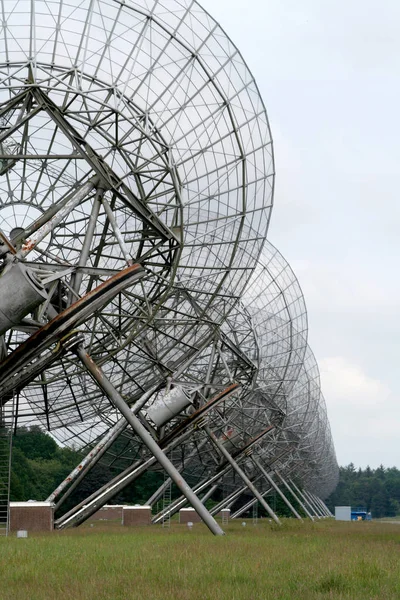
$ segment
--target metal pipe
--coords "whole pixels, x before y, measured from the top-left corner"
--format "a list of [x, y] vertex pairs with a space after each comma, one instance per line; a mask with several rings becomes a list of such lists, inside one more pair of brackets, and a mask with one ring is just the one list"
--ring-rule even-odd
[[294, 480], [290, 479], [290, 483], [294, 488], [298, 494], [299, 495], [301, 496], [305, 503], [306, 503], [317, 518], [320, 519], [320, 517], [316, 512], [312, 505], [307, 499], [302, 492], [296, 485], [293, 481]]
[[56, 159], [59, 160], [61, 159], [72, 160], [82, 159], [85, 158], [78, 154], [17, 154], [8, 154], [0, 153], [0, 160], [6, 160], [4, 159], [15, 160], [27, 159], [38, 160], [54, 160]]
[[[86, 519], [99, 508], [121, 491], [129, 484], [136, 480], [140, 476], [142, 472], [138, 470], [144, 462], [142, 458], [130, 466], [96, 491], [61, 517], [56, 524], [61, 527], [63, 522], [71, 516], [78, 513], [84, 507], [93, 507], [89, 510], [85, 510], [84, 516], [80, 519], [78, 524]], [[162, 446], [167, 453], [190, 437], [192, 434], [192, 429], [187, 429], [180, 435], [176, 435], [171, 438], [170, 442]], [[159, 384], [157, 384], [137, 400], [132, 409], [133, 412], [141, 409], [153, 392], [159, 388]], [[218, 478], [222, 477], [230, 468], [229, 464], [224, 470], [217, 475]], [[157, 462], [153, 456], [147, 463], [147, 468]], [[188, 503], [185, 496], [180, 505]], [[207, 480], [206, 487], [212, 483], [212, 481]], [[197, 488], [193, 491], [198, 491]], [[203, 490], [204, 484], [201, 488]]]
[[[121, 473], [108, 482], [63, 515], [57, 521], [57, 523], [61, 523], [74, 514], [78, 513], [80, 509], [86, 506], [89, 507], [95, 501], [102, 499], [105, 503], [113, 498], [118, 493], [124, 489], [127, 485], [136, 479], [136, 470], [145, 462], [141, 459], [131, 465]], [[153, 459], [153, 464], [155, 464], [155, 459]], [[99, 507], [103, 506], [101, 503]]]
[[62, 206], [54, 215], [54, 216], [39, 229], [31, 239], [27, 240], [23, 243], [21, 248], [16, 255], [18, 259], [24, 259], [47, 235], [51, 233], [56, 226], [75, 208], [79, 205], [82, 200], [94, 189], [96, 180], [91, 179], [87, 182], [71, 196], [67, 203]]
[[[246, 504], [240, 508], [232, 515], [231, 514], [231, 519], [237, 518], [238, 517], [245, 512], [255, 504], [258, 502], [258, 498], [254, 498], [251, 500]], [[272, 488], [269, 488], [264, 492], [262, 494], [263, 497], [268, 495], [272, 490]]]
[[[100, 207], [101, 198], [104, 194], [104, 190], [98, 187], [93, 203], [84, 241], [78, 263], [78, 267], [85, 267], [90, 253], [90, 249], [97, 223]], [[72, 274], [71, 281], [71, 289], [79, 296], [80, 289], [84, 273], [81, 271]], [[74, 300], [72, 292], [70, 292], [69, 304], [71, 304]]]
[[205, 425], [204, 429], [216, 447], [232, 467], [246, 485], [275, 522], [280, 525], [281, 524], [277, 516], [264, 499], [263, 497], [244, 472], [239, 466], [229, 453], [224, 446], [216, 437], [209, 427]]
[[[201, 502], [204, 504], [212, 495], [218, 488], [219, 486], [219, 484], [215, 484], [215, 485], [211, 487], [201, 499]], [[210, 511], [211, 516], [212, 515], [216, 514], [213, 509], [211, 510]]]
[[213, 515], [217, 513], [225, 508], [229, 508], [231, 504], [233, 504], [240, 495], [242, 495], [245, 490], [248, 489], [247, 486], [243, 486], [237, 490], [236, 490], [230, 494], [216, 505], [211, 511]]
[[112, 210], [107, 200], [103, 196], [102, 203], [104, 207], [109, 221], [114, 232], [115, 237], [116, 237], [121, 250], [125, 260], [129, 267], [133, 263], [133, 259], [129, 252], [129, 250], [124, 240], [120, 229], [116, 221]]
[[146, 505], [151, 506], [158, 501], [165, 491], [171, 484], [172, 482], [171, 478], [167, 478], [152, 495], [145, 503]]
[[[80, 482], [97, 463], [112, 444], [124, 430], [128, 424], [125, 418], [121, 417], [118, 421], [106, 435], [78, 466], [77, 466], [58, 488], [53, 492], [52, 496], [56, 494], [54, 498], [49, 497], [48, 501], [52, 501], [66, 488], [68, 484], [71, 484], [64, 496], [60, 499], [56, 505], [55, 510], [59, 508]], [[158, 383], [140, 397], [135, 403], [131, 409], [134, 414], [138, 412], [159, 387]], [[86, 463], [86, 459], [89, 459]]]
[[288, 507], [295, 516], [298, 519], [302, 521], [302, 518], [280, 489], [273, 480], [272, 478], [262, 466], [257, 459], [251, 456], [252, 461], [261, 472], [270, 484], [278, 494]]
[[120, 480], [106, 489], [101, 493], [94, 494], [96, 497], [88, 501], [88, 499], [69, 511], [55, 522], [56, 529], [63, 529], [67, 527], [80, 525], [98, 510], [120, 491], [121, 487], [126, 487], [126, 485], [137, 478], [151, 466], [156, 463], [156, 459], [152, 457], [145, 462], [141, 461], [135, 465], [135, 470], [125, 477], [125, 480]]
[[[220, 480], [232, 467], [228, 464], [222, 470], [218, 472], [210, 479], [204, 481], [193, 488], [196, 493], [202, 491], [214, 483]], [[169, 513], [174, 514], [182, 506], [186, 505], [186, 499], [180, 497], [171, 504], [166, 510], [161, 512], [153, 518], [153, 522], [157, 522], [162, 519], [165, 513]], [[242, 454], [263, 437], [271, 431], [271, 427], [268, 428], [256, 436], [242, 448], [239, 450], [235, 456], [236, 457]]]
[[[71, 525], [76, 526], [82, 523], [100, 508], [124, 489], [157, 462], [156, 458], [153, 456], [146, 460], [142, 459], [138, 460], [110, 481], [62, 516], [56, 522], [56, 528], [63, 528]], [[165, 449], [168, 452], [191, 436], [192, 432], [188, 430], [180, 436], [174, 439]]]
[[[230, 500], [228, 502], [224, 503], [221, 502], [220, 505], [222, 504], [223, 505], [220, 509], [224, 508], [228, 509], [232, 508], [232, 507], [240, 496], [248, 489], [247, 486], [243, 486], [237, 490], [229, 497], [225, 500]], [[259, 476], [254, 479], [254, 482], [257, 482], [260, 477], [261, 476]], [[256, 498], [253, 503], [257, 502]]]
[[[151, 506], [159, 500], [163, 494], [165, 490], [169, 487], [171, 483], [171, 479], [167, 478], [161, 485], [152, 495], [147, 501], [146, 504]], [[205, 439], [199, 444], [198, 448], [193, 449], [189, 456], [185, 460], [185, 467], [189, 463], [191, 459], [196, 458], [198, 450], [202, 448], [207, 440]], [[183, 466], [182, 461], [179, 465]]]
[[[127, 425], [125, 418], [121, 418], [107, 433], [101, 440], [82, 460], [70, 473], [62, 482], [49, 496], [46, 500], [46, 502], [54, 502], [56, 498], [60, 495], [62, 491], [70, 485], [80, 476], [85, 476], [90, 469], [97, 463], [99, 459], [115, 440], [126, 427]], [[61, 505], [61, 501], [57, 506], [57, 508]], [[64, 496], [63, 500], [67, 498]]]
[[[187, 503], [187, 499], [183, 496], [181, 496], [170, 504], [168, 508], [162, 511], [155, 516], [152, 520], [153, 523], [156, 523], [163, 519], [167, 514], [173, 515], [183, 506]], [[194, 486], [193, 490], [196, 494], [201, 492], [206, 489], [211, 485], [222, 478], [230, 469], [230, 465], [226, 465], [224, 469], [210, 478], [203, 481], [195, 486]]]
[[323, 504], [319, 497], [309, 491], [308, 490], [308, 495], [313, 499], [314, 503], [318, 506], [320, 511], [324, 517], [330, 517], [331, 515], [328, 511], [327, 507]]
[[319, 497], [314, 494], [314, 496], [319, 502], [324, 509], [328, 517], [334, 517], [334, 516], [330, 510], [327, 506], [325, 502]]
[[322, 513], [325, 517], [331, 517], [331, 515], [328, 511], [327, 507], [324, 504], [319, 497], [314, 494], [310, 492], [308, 492], [309, 494], [313, 499], [315, 503], [319, 506]]
[[320, 518], [325, 518], [326, 515], [324, 513], [321, 508], [315, 501], [307, 491], [308, 490], [303, 489], [303, 494], [307, 499], [308, 500], [310, 505], [314, 507], [314, 511], [318, 516]]
[[[209, 479], [203, 480], [201, 483], [196, 485], [193, 489], [196, 493], [201, 492], [209, 486], [218, 481], [218, 486], [214, 487], [219, 487], [219, 481], [231, 470], [231, 466], [229, 464], [224, 467], [224, 469], [213, 476]], [[187, 503], [186, 499], [181, 496], [181, 497], [175, 500], [166, 510], [161, 512], [153, 518], [153, 522], [157, 522], [161, 520], [165, 513], [169, 513], [174, 514], [183, 506]], [[213, 516], [217, 512], [214, 507], [210, 512]], [[247, 486], [243, 486], [240, 493], [248, 489]], [[228, 506], [225, 508], [229, 508], [229, 504]], [[234, 502], [236, 498], [232, 501]]]
[[231, 509], [240, 496], [247, 490], [247, 486], [243, 486], [235, 495], [224, 507], [224, 508], [229, 509]]
[[132, 414], [131, 410], [122, 397], [87, 353], [82, 346], [77, 349], [77, 354], [93, 378], [107, 395], [116, 407], [124, 416], [132, 428], [134, 432], [143, 442], [181, 491], [182, 493], [214, 535], [223, 535], [224, 532], [183, 478], [161, 449], [158, 444], [144, 427], [136, 416]]
[[[228, 463], [223, 469], [218, 472], [210, 479], [204, 480], [199, 484], [193, 488], [196, 493], [202, 491], [214, 483], [218, 481], [233, 467]], [[165, 513], [169, 513], [173, 514], [182, 506], [186, 505], [186, 499], [181, 497], [180, 497], [171, 504], [166, 510], [161, 512], [153, 518], [153, 522], [157, 522], [162, 519]], [[253, 445], [271, 431], [271, 427], [269, 427], [256, 436], [235, 454], [235, 458], [244, 453]], [[247, 486], [245, 486], [246, 490]]]
[[279, 478], [284, 485], [295, 499], [301, 507], [307, 516], [314, 522], [314, 518], [305, 506], [304, 504], [298, 497], [290, 487], [288, 484], [280, 474], [278, 471], [274, 471], [275, 475]]

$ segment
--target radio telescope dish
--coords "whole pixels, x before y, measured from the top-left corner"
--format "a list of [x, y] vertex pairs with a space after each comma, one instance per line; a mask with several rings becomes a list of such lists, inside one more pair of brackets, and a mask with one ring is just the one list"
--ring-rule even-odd
[[[102, 365], [130, 343], [154, 317], [159, 299], [168, 291], [178, 267], [182, 285], [192, 285], [203, 294], [202, 308], [210, 306], [223, 286], [237, 300], [264, 243], [272, 201], [273, 173], [272, 145], [265, 111], [255, 83], [238, 51], [214, 21], [196, 4], [168, 3], [168, 10], [156, 1], [146, 8], [142, 4], [105, 2], [67, 3], [32, 2], [28, 14], [24, 3], [5, 2], [1, 40], [5, 58], [0, 89], [2, 162], [0, 223], [7, 240], [15, 247], [15, 257], [32, 271], [49, 298], [47, 307], [39, 306], [31, 329], [47, 322], [56, 309], [58, 313], [129, 264], [138, 263], [144, 267], [139, 284], [122, 291], [92, 318], [75, 322], [90, 334], [90, 344]], [[92, 414], [88, 399], [80, 398], [78, 409], [66, 380], [73, 382], [77, 371], [70, 363], [50, 379], [54, 388], [43, 394], [39, 385], [24, 408], [28, 419], [32, 411], [46, 419], [49, 428]], [[5, 354], [17, 348], [28, 337], [26, 321], [18, 329], [13, 322], [5, 339]], [[7, 388], [19, 389], [13, 369], [2, 377]], [[44, 394], [59, 398], [61, 393], [70, 395], [68, 402], [44, 402]], [[249, 225], [256, 237], [248, 240]], [[26, 340], [23, 357], [28, 356]], [[33, 379], [30, 373], [23, 385]]]
[[[197, 340], [204, 329], [222, 326], [239, 300], [263, 247], [271, 212], [274, 175], [272, 144], [266, 113], [256, 85], [238, 50], [218, 25], [196, 2], [117, 2], [97, 0], [48, 3], [40, 0], [29, 3], [4, 0], [0, 44], [3, 60], [0, 66], [0, 256], [2, 260], [0, 280], [0, 396], [3, 402], [15, 401], [17, 425], [37, 419], [50, 431], [99, 418], [111, 403], [123, 410], [139, 438], [144, 435], [141, 422], [127, 408], [158, 388], [168, 387], [171, 355], [182, 343]], [[164, 325], [186, 307], [186, 326]], [[173, 468], [163, 453], [148, 441], [163, 468]], [[214, 534], [220, 532], [204, 511], [197, 505]], [[162, 357], [158, 350], [169, 336], [167, 351]], [[173, 368], [184, 367], [184, 351]]]

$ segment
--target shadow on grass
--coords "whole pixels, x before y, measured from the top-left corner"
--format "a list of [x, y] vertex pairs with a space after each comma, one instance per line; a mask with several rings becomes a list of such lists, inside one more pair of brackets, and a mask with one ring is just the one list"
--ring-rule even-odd
[[316, 592], [328, 593], [333, 592], [340, 593], [344, 593], [350, 591], [352, 587], [347, 577], [340, 573], [331, 573], [322, 579], [316, 587]]

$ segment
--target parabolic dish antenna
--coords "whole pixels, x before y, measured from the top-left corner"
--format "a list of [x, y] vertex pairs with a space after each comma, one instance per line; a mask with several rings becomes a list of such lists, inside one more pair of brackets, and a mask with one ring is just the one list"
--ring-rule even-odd
[[[195, 290], [203, 312], [208, 309], [222, 321], [243, 290], [265, 240], [272, 201], [273, 177], [272, 147], [266, 114], [254, 80], [234, 45], [210, 16], [196, 3], [123, 3], [95, 1], [85, 2], [4, 2], [1, 33], [0, 111], [1, 127], [0, 223], [5, 236], [2, 247], [9, 272], [3, 275], [17, 294], [23, 278], [30, 298], [19, 310], [18, 318], [4, 317], [0, 330], [4, 333], [3, 356], [25, 344], [2, 371], [3, 395], [29, 384], [44, 365], [58, 365], [54, 356], [47, 360], [48, 346], [78, 328], [89, 333], [91, 354], [119, 378], [123, 377], [115, 362], [128, 362], [132, 396], [147, 387], [142, 383], [152, 379], [147, 348], [139, 350], [141, 380], [134, 377], [134, 360], [126, 357], [133, 339], [137, 355], [138, 335], [154, 317], [179, 268], [179, 284]], [[42, 394], [37, 386], [28, 403], [20, 404], [20, 412], [42, 414], [49, 428], [91, 415], [88, 399], [69, 390], [71, 402], [62, 403], [63, 391], [72, 386], [83, 387], [76, 366], [64, 360], [51, 379], [54, 390]], [[65, 326], [55, 326], [40, 344], [28, 345], [33, 331], [90, 294], [94, 297], [85, 309], [76, 307]], [[110, 282], [105, 302], [99, 287], [114, 276], [119, 283]], [[16, 365], [28, 373], [16, 376]], [[32, 367], [40, 352], [42, 364]], [[12, 304], [2, 312], [16, 312]], [[230, 301], [218, 302], [220, 294]]]
[[[0, 395], [2, 403], [14, 401], [17, 424], [37, 419], [50, 430], [96, 419], [110, 403], [122, 411], [135, 432], [173, 478], [174, 467], [129, 407], [136, 402], [144, 402], [163, 386], [170, 390], [172, 370], [185, 368], [185, 352], [170, 366], [174, 346], [191, 341], [190, 366], [195, 363], [199, 333], [224, 323], [240, 298], [263, 247], [271, 211], [274, 173], [271, 137], [265, 110], [255, 82], [237, 49], [213, 19], [196, 2], [123, 2], [90, 0], [85, 2], [4, 1], [2, 7], [0, 38], [0, 238]], [[199, 501], [188, 492], [187, 497], [215, 533], [221, 532]], [[164, 324], [179, 314], [191, 317], [180, 326]], [[197, 411], [209, 400], [207, 394], [197, 400]]]

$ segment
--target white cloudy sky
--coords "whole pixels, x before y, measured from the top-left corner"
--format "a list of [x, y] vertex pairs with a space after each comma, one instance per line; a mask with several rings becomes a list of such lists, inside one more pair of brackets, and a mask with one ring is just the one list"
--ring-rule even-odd
[[319, 363], [339, 464], [400, 466], [400, 375], [399, 355], [400, 313], [399, 252], [398, 231], [400, 223], [400, 82], [399, 78], [400, 54], [400, 1], [392, 0], [249, 0], [201, 0], [202, 4], [223, 27], [241, 51], [256, 79], [268, 110], [275, 146], [277, 180], [275, 202], [269, 236], [292, 265], [302, 285], [309, 311], [310, 342]]

